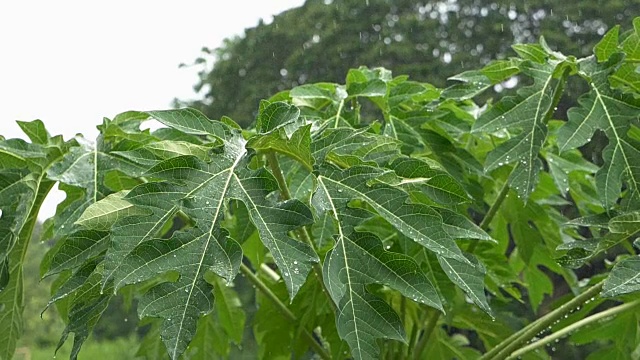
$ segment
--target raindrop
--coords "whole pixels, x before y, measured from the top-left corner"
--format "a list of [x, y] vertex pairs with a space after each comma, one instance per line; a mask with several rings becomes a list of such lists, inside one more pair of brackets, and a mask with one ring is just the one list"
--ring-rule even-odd
[[206, 201], [205, 204], [208, 205], [211, 203], [208, 201]]
[[64, 229], [65, 225], [61, 225], [61, 229]]
[[293, 264], [296, 265], [298, 264], [297, 260], [294, 260]]
[[343, 191], [343, 189], [338, 189], [337, 191], [340, 193], [344, 192]]

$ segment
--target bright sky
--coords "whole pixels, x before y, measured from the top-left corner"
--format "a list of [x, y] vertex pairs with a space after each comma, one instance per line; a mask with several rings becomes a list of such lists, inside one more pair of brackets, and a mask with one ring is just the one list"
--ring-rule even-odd
[[[66, 140], [79, 132], [90, 138], [97, 136], [96, 127], [103, 119], [128, 110], [169, 109], [174, 98], [186, 99], [195, 97], [192, 87], [197, 81], [196, 68], [177, 68], [180, 63], [190, 64], [199, 55], [203, 46], [215, 48], [222, 44], [223, 39], [243, 34], [244, 29], [256, 26], [261, 18], [268, 23], [273, 16], [285, 10], [303, 5], [304, 0], [235, 0], [229, 1], [195, 0], [170, 1], [130, 0], [91, 1], [55, 0], [0, 1], [0, 133], [8, 138], [24, 137], [14, 121], [41, 119], [52, 135], [62, 134]], [[54, 212], [53, 207], [62, 197], [58, 194], [51, 194], [54, 199], [46, 203], [40, 217], [48, 217]]]

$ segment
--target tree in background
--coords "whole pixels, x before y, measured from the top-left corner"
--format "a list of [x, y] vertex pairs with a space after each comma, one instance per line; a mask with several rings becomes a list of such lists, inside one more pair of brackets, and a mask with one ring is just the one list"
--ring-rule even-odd
[[[526, 2], [474, 0], [425, 1], [389, 0], [307, 0], [304, 5], [276, 15], [270, 24], [260, 23], [257, 27], [246, 30], [244, 36], [226, 40], [222, 46], [214, 50], [205, 48], [202, 57], [194, 62], [204, 65], [200, 73], [200, 81], [194, 88], [203, 95], [201, 100], [189, 102], [176, 101], [177, 106], [187, 105], [197, 108], [213, 119], [227, 115], [244, 126], [253, 121], [260, 99], [266, 98], [278, 91], [306, 83], [320, 81], [339, 82], [347, 71], [360, 65], [385, 67], [396, 73], [409, 75], [412, 80], [429, 82], [443, 88], [448, 77], [468, 69], [479, 68], [495, 59], [502, 59], [513, 55], [510, 44], [535, 42], [543, 35], [552, 48], [561, 49], [566, 54], [589, 55], [594, 45], [608, 29], [618, 23], [629, 30], [632, 17], [640, 13], [640, 0], [574, 1], [531, 0]], [[568, 84], [578, 96], [581, 84]], [[573, 102], [569, 99], [558, 105], [564, 109]]]

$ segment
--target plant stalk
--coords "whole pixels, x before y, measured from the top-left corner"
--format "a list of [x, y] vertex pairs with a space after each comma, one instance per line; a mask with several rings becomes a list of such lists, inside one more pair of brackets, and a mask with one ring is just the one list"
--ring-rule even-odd
[[[490, 208], [479, 225], [480, 228], [486, 231], [500, 208], [506, 197], [509, 192], [510, 188], [508, 182], [508, 177], [504, 183], [498, 195]], [[478, 239], [470, 244], [466, 251], [470, 253], [474, 252], [479, 242]], [[514, 169], [518, 166], [516, 165]]]
[[[272, 150], [266, 152], [267, 161], [278, 184], [280, 189], [282, 200], [290, 200], [292, 197], [285, 178], [279, 164], [276, 152]], [[337, 307], [330, 296], [322, 277], [322, 267], [320, 263], [315, 263], [313, 266], [313, 270], [318, 280], [322, 287], [323, 291], [327, 297], [334, 313], [337, 313]], [[295, 232], [301, 240], [312, 248], [316, 254], [319, 253], [306, 228], [307, 227], [302, 227]]]
[[[482, 230], [487, 230], [489, 225], [497, 213], [508, 193], [510, 188], [508, 184], [508, 180], [506, 180], [494, 202], [484, 217], [479, 226]], [[435, 328], [441, 312], [436, 311], [435, 310], [427, 320], [423, 336], [420, 339], [414, 351], [414, 359], [418, 360], [428, 341], [431, 334]], [[473, 253], [475, 250], [479, 241], [475, 241], [465, 250], [469, 253]]]
[[501, 342], [479, 359], [482, 360], [500, 360], [504, 359], [518, 348], [524, 342], [532, 338], [538, 333], [566, 314], [592, 297], [597, 295], [602, 288], [604, 282], [601, 281], [587, 290], [583, 293], [570, 300], [566, 303], [526, 326]]
[[419, 360], [426, 345], [427, 344], [431, 334], [434, 330], [438, 321], [440, 314], [440, 312], [434, 309], [428, 318], [426, 324], [423, 335], [420, 339], [414, 350], [414, 355], [413, 360]]
[[344, 104], [344, 99], [340, 101], [339, 106], [337, 112], [335, 116], [334, 128], [337, 128], [339, 124], [339, 121], [340, 117]]
[[[288, 308], [252, 271], [244, 264], [241, 264], [240, 269], [241, 273], [246, 276], [249, 281], [257, 287], [278, 309], [289, 321], [297, 324], [298, 320], [295, 315]], [[308, 330], [303, 327], [300, 327], [301, 333], [321, 358], [326, 360], [330, 360], [331, 357], [317, 340], [313, 336]]]
[[512, 353], [507, 359], [508, 360], [515, 359], [531, 351], [544, 346], [561, 338], [570, 334], [571, 332], [589, 324], [631, 309], [640, 304], [640, 299], [623, 304], [592, 315], [578, 321], [549, 335], [542, 339], [519, 349]]

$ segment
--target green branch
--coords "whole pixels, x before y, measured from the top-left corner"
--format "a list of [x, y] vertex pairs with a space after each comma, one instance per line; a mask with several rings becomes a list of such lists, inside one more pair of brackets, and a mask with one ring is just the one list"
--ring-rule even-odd
[[[292, 197], [285, 178], [279, 164], [276, 152], [272, 150], [266, 152], [267, 161], [278, 184], [280, 189], [282, 200], [290, 200]], [[314, 263], [313, 268], [314, 272], [323, 290], [329, 301], [328, 301], [334, 313], [337, 313], [337, 307], [330, 296], [322, 277], [322, 268], [320, 263]], [[296, 232], [301, 241], [309, 245], [317, 255], [318, 251], [307, 230], [306, 227], [302, 227]]]
[[482, 360], [500, 360], [504, 359], [518, 348], [524, 342], [533, 338], [538, 333], [558, 320], [571, 311], [599, 293], [604, 283], [600, 282], [581, 294], [554, 310], [523, 328], [504, 340], [480, 358]]
[[640, 305], [640, 299], [617, 306], [595, 314], [580, 320], [547, 336], [544, 338], [519, 349], [511, 354], [507, 359], [508, 360], [519, 358], [526, 353], [546, 345], [571, 334], [574, 331], [589, 324], [606, 318], [628, 310]]
[[[482, 229], [486, 231], [489, 225], [497, 213], [505, 199], [508, 193], [510, 188], [508, 184], [508, 180], [506, 180], [495, 200], [479, 225]], [[414, 359], [419, 359], [424, 348], [431, 334], [435, 328], [435, 326], [440, 315], [440, 312], [436, 311], [427, 319], [427, 321], [423, 335], [420, 339], [414, 351]], [[470, 253], [473, 253], [477, 247], [478, 241], [475, 241], [465, 250]]]
[[427, 320], [425, 327], [423, 336], [420, 339], [414, 350], [414, 359], [419, 360], [426, 345], [429, 339], [431, 334], [435, 328], [439, 318], [441, 312], [434, 310]]
[[344, 99], [340, 101], [339, 106], [337, 112], [335, 116], [334, 128], [337, 128], [339, 124], [339, 121], [344, 104]]
[[[290, 311], [286, 305], [244, 264], [241, 264], [240, 269], [241, 273], [246, 276], [248, 280], [270, 300], [287, 319], [293, 323], [297, 324], [298, 320], [294, 313]], [[304, 337], [322, 359], [329, 360], [331, 357], [322, 346], [305, 327], [300, 326], [299, 329]]]

